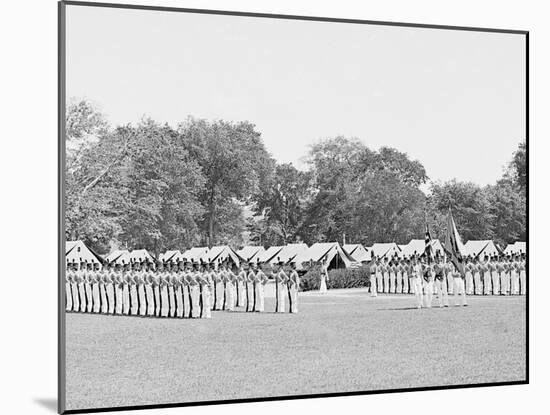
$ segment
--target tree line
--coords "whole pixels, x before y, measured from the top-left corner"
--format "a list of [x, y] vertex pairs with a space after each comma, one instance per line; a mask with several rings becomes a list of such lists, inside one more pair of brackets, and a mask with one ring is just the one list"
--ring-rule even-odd
[[[259, 131], [249, 122], [212, 121], [190, 117], [173, 127], [145, 118], [136, 125], [110, 126], [101, 112], [88, 100], [72, 100], [67, 109], [66, 142], [66, 239], [81, 239], [100, 253], [105, 253], [116, 247], [132, 249], [145, 248], [156, 254], [169, 249], [226, 244], [236, 247], [248, 244], [270, 246], [302, 241], [308, 243], [345, 240], [367, 246], [377, 242], [406, 243], [414, 238], [423, 238], [426, 222], [429, 226], [433, 237], [444, 237], [447, 208], [451, 205], [462, 239], [493, 239], [501, 244], [526, 239], [526, 142], [521, 142], [497, 183], [481, 187], [473, 183], [456, 181], [430, 182], [423, 165], [397, 149], [383, 147], [376, 151], [369, 148], [358, 139], [338, 136], [323, 139], [311, 146], [307, 155], [307, 171], [300, 171], [291, 164], [277, 163], [266, 149]], [[420, 188], [427, 185], [429, 189], [426, 195]]]

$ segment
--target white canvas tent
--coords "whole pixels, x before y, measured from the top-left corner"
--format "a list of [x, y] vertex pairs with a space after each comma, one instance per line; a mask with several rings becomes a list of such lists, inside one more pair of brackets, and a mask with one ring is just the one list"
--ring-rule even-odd
[[227, 260], [231, 260], [237, 267], [243, 259], [230, 247], [226, 245], [221, 246], [217, 246], [213, 247], [204, 254], [201, 259], [206, 262], [206, 261], [215, 262], [219, 263]]
[[385, 257], [390, 258], [397, 254], [397, 255], [401, 255], [401, 250], [397, 244], [392, 242], [393, 243], [375, 243], [371, 248], [372, 254], [376, 257], [383, 258]]
[[356, 262], [353, 257], [346, 252], [338, 242], [328, 242], [324, 243], [316, 243], [298, 255], [295, 260], [296, 261], [297, 269], [302, 269], [305, 263], [311, 262], [324, 262], [327, 266], [328, 269], [345, 267], [348, 268], [352, 266], [352, 264]]
[[129, 254], [130, 254], [128, 250], [116, 250], [112, 252], [105, 258], [110, 264], [111, 262], [118, 263], [122, 263], [122, 259], [126, 259], [126, 262], [129, 262]]
[[[405, 257], [409, 257], [415, 254], [420, 255], [425, 252], [425, 240], [421, 239], [413, 239], [406, 245], [401, 249], [401, 256]], [[439, 239], [432, 239], [430, 245], [431, 245], [433, 254], [439, 254], [440, 256], [444, 256], [444, 250], [442, 245]]]
[[66, 261], [70, 263], [80, 263], [81, 261], [85, 261], [89, 263], [102, 263], [103, 261], [100, 255], [97, 254], [85, 245], [83, 241], [79, 240], [75, 241], [66, 241], [65, 247], [66, 255]]
[[182, 259], [180, 250], [169, 250], [164, 253], [159, 255], [159, 260], [162, 261], [170, 261], [175, 262], [179, 259]]
[[147, 250], [143, 249], [137, 249], [139, 250], [135, 250], [131, 251], [129, 256], [130, 262], [155, 262], [154, 258]]
[[359, 262], [370, 261], [371, 259], [371, 254], [363, 245], [359, 244], [347, 244], [342, 247], [355, 261]]
[[518, 254], [522, 253], [525, 254], [526, 252], [526, 242], [522, 242], [518, 241], [513, 244], [508, 244], [508, 245], [504, 251], [505, 254]]
[[181, 257], [189, 261], [198, 262], [203, 258], [203, 256], [207, 254], [209, 250], [207, 247], [194, 247], [189, 249], [181, 254]]
[[283, 247], [274, 258], [274, 262], [281, 262], [287, 263], [293, 260], [298, 256], [308, 250], [308, 246], [304, 243], [298, 243], [294, 244], [289, 244]]
[[283, 248], [282, 246], [272, 246], [257, 255], [255, 259], [259, 262], [262, 263], [273, 263], [277, 262], [277, 256]]
[[255, 260], [260, 257], [260, 256], [265, 250], [263, 247], [259, 246], [246, 246], [236, 252], [242, 258], [247, 261]]
[[500, 252], [495, 244], [492, 240], [469, 240], [464, 246], [464, 253], [466, 256], [479, 257], [498, 255]]

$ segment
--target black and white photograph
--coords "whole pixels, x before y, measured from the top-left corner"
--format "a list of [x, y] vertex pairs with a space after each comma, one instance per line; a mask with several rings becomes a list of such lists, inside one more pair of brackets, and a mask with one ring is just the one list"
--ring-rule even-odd
[[59, 256], [60, 370], [60, 413], [334, 396], [528, 383], [528, 303], [530, 283], [528, 233], [528, 31], [184, 9], [150, 8], [69, 2], [59, 2], [61, 215]]

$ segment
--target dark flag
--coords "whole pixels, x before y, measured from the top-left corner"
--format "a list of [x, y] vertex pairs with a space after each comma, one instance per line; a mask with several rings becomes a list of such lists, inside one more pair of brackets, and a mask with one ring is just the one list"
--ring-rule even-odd
[[449, 258], [455, 266], [455, 268], [461, 272], [463, 271], [462, 256], [464, 251], [460, 236], [458, 233], [451, 211], [450, 206], [449, 208], [447, 222], [447, 228], [445, 242], [444, 247], [445, 251]]

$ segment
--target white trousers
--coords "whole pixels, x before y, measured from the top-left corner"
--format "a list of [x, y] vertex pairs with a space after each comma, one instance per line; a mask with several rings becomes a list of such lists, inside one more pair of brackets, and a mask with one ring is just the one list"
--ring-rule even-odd
[[411, 285], [411, 289], [415, 295], [416, 305], [419, 309], [422, 305], [422, 282], [420, 278], [421, 277], [413, 277], [409, 279], [409, 281]]
[[501, 295], [508, 295], [510, 292], [510, 278], [509, 274], [503, 271], [500, 274], [500, 289]]
[[383, 290], [383, 277], [382, 273], [378, 272], [376, 274], [376, 289], [378, 293], [381, 293]]
[[463, 305], [467, 305], [466, 295], [465, 288], [464, 280], [462, 278], [458, 277], [454, 277], [453, 279], [454, 287], [453, 289], [454, 293], [454, 301], [455, 305], [458, 305], [458, 295], [461, 295], [461, 300], [462, 298], [461, 304]]
[[436, 291], [436, 294], [439, 300], [440, 307], [448, 306], [448, 294], [446, 285], [444, 280], [442, 280], [436, 279], [434, 283]]
[[424, 299], [425, 305], [427, 308], [431, 308], [434, 289], [434, 284], [432, 280], [428, 282], [424, 280]]
[[467, 273], [466, 271], [465, 279], [466, 291], [468, 295], [472, 295], [474, 292], [474, 284], [473, 277], [472, 273], [468, 271]]
[[276, 312], [280, 313], [284, 313], [285, 311], [285, 296], [286, 298], [288, 292], [286, 284], [278, 283], [276, 283], [276, 299], [277, 303], [276, 305], [277, 307]]
[[511, 294], [514, 295], [518, 295], [519, 293], [519, 276], [516, 271], [511, 271]]
[[226, 291], [226, 309], [230, 311], [233, 311], [235, 302], [234, 299], [234, 286], [233, 282], [227, 282], [225, 287]]
[[397, 272], [396, 277], [396, 293], [400, 294], [401, 293], [403, 292], [403, 275], [401, 272]]
[[396, 291], [396, 274], [393, 272], [392, 271], [389, 275], [389, 281], [390, 287], [389, 289], [390, 293], [395, 293]]
[[451, 274], [452, 273], [448, 273], [446, 277], [447, 281], [446, 280], [447, 284], [448, 294], [453, 294], [453, 278]]
[[520, 293], [521, 295], [525, 295], [526, 293], [526, 272], [525, 270], [521, 270], [519, 275], [520, 289]]
[[66, 311], [71, 311], [72, 309], [73, 304], [72, 303], [72, 293], [71, 286], [70, 282], [66, 282], [65, 286], [66, 300]]
[[372, 297], [376, 297], [377, 295], [377, 279], [375, 274], [371, 274], [369, 277], [370, 287], [370, 292]]
[[489, 295], [491, 292], [491, 275], [490, 271], [486, 271], [488, 272], [484, 272], [483, 279], [484, 292], [482, 293], [485, 295]]
[[491, 272], [492, 282], [492, 294], [495, 295], [499, 295], [500, 293], [501, 288], [500, 287], [500, 276], [499, 274], [496, 270]]
[[388, 272], [385, 272], [383, 275], [383, 292], [385, 293], [389, 293], [390, 278]]
[[297, 313], [298, 311], [298, 290], [297, 288], [294, 284], [290, 289], [290, 298], [291, 302], [290, 313]]

